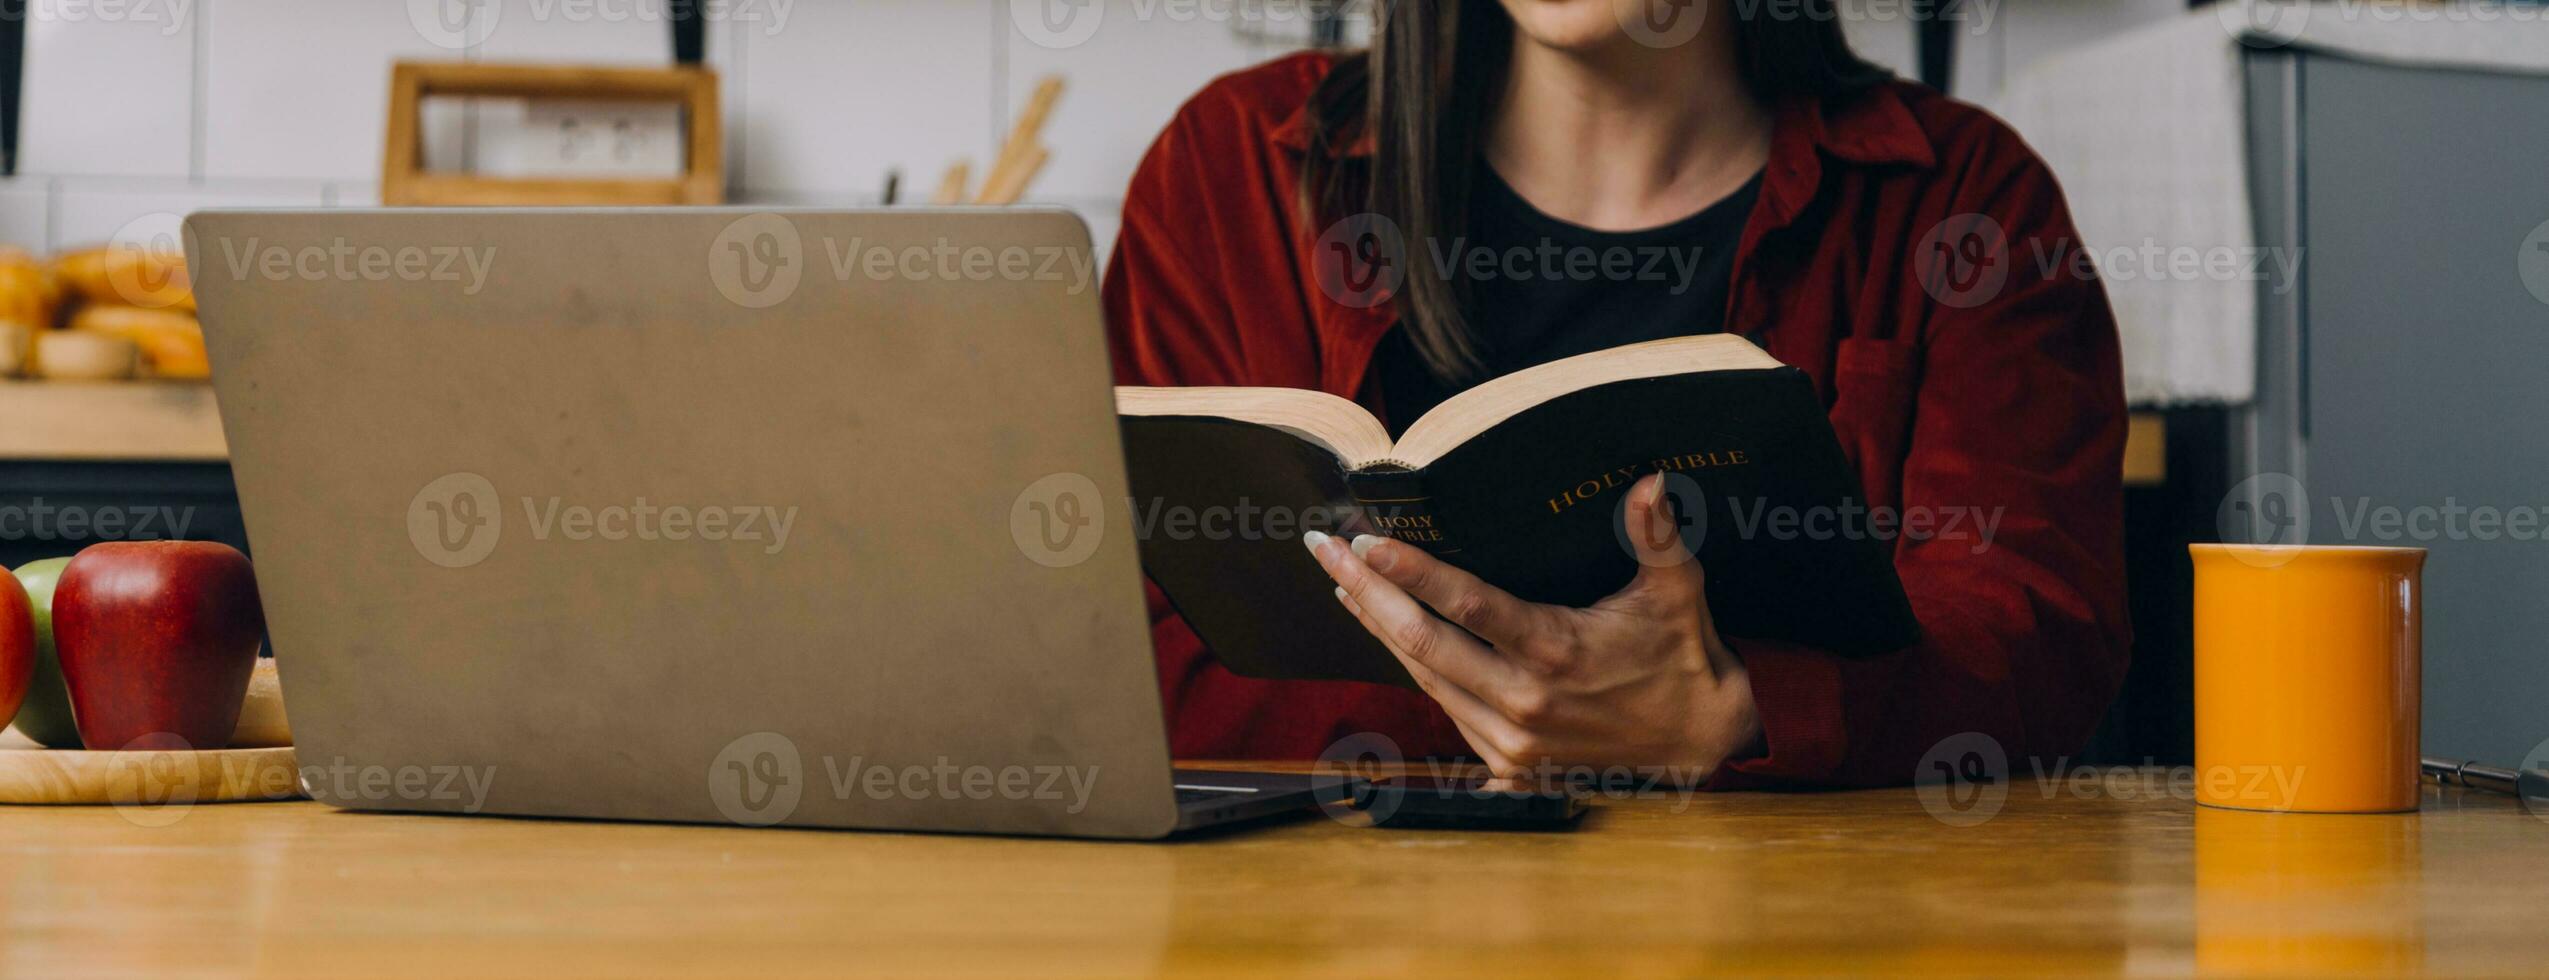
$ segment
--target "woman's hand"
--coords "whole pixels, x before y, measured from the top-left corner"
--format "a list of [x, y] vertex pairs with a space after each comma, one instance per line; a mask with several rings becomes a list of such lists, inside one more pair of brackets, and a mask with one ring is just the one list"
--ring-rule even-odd
[[1314, 531], [1304, 541], [1338, 586], [1337, 596], [1443, 708], [1496, 777], [1516, 777], [1568, 767], [1631, 767], [1684, 782], [1697, 782], [1724, 761], [1754, 751], [1761, 735], [1747, 673], [1716, 632], [1703, 592], [1703, 570], [1682, 543], [1657, 475], [1632, 487], [1624, 515], [1641, 569], [1625, 588], [1585, 609], [1524, 602], [1410, 545], [1374, 536], [1359, 536], [1350, 544]]

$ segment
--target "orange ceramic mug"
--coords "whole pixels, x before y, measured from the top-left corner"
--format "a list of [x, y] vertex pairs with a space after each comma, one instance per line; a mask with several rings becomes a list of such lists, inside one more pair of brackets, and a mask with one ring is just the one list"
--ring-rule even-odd
[[2413, 811], [2418, 805], [2421, 672], [2421, 548], [2196, 544], [2190, 547], [2194, 564], [2195, 787], [2198, 803], [2255, 810], [2345, 813]]

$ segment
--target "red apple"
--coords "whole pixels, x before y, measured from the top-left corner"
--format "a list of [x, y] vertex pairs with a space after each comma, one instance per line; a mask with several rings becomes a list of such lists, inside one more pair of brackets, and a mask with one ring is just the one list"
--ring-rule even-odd
[[221, 543], [182, 541], [103, 542], [83, 549], [62, 572], [54, 597], [53, 622], [59, 658], [81, 739], [89, 749], [164, 748], [218, 749], [226, 746], [236, 725], [265, 626], [250, 563], [239, 551]]
[[0, 728], [5, 728], [15, 716], [25, 698], [32, 678], [36, 656], [36, 640], [31, 601], [14, 575], [0, 575], [0, 601]]

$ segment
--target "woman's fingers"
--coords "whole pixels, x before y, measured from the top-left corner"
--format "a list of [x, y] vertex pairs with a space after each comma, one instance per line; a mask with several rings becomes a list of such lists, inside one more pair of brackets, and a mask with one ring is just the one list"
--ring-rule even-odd
[[1351, 550], [1370, 568], [1445, 618], [1503, 651], [1535, 662], [1558, 657], [1547, 639], [1548, 621], [1536, 607], [1415, 547], [1374, 535], [1360, 535], [1352, 541]]
[[[1427, 694], [1441, 705], [1473, 752], [1493, 770], [1503, 771], [1513, 767], [1502, 749], [1517, 732], [1507, 720], [1472, 694], [1445, 680], [1429, 668], [1399, 651], [1342, 586], [1334, 590], [1337, 600], [1385, 645]], [[1494, 732], [1497, 737], [1489, 738], [1487, 732]]]
[[1704, 576], [1698, 562], [1681, 537], [1682, 528], [1665, 491], [1664, 474], [1649, 475], [1632, 488], [1623, 510], [1624, 531], [1640, 567], [1635, 579], [1604, 603], [1619, 601], [1643, 601], [1657, 607], [1677, 607], [1704, 600]]
[[1324, 533], [1310, 532], [1304, 540], [1330, 577], [1355, 601], [1366, 628], [1409, 660], [1419, 663], [1510, 716], [1516, 716], [1515, 707], [1529, 691], [1529, 680], [1520, 669], [1479, 644], [1474, 638], [1432, 614], [1398, 586], [1371, 569], [1341, 541]]

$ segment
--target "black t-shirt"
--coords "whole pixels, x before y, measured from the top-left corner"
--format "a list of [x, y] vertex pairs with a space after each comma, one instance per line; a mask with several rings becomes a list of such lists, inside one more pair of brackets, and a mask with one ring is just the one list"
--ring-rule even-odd
[[[1433, 244], [1419, 261], [1428, 274], [1452, 261], [1469, 286], [1466, 318], [1487, 371], [1478, 382], [1565, 357], [1643, 341], [1721, 331], [1734, 253], [1759, 189], [1759, 174], [1727, 197], [1690, 216], [1659, 227], [1627, 232], [1605, 232], [1577, 226], [1540, 212], [1482, 164], [1472, 196], [1465, 241]], [[1434, 406], [1469, 386], [1445, 384], [1428, 371], [1402, 326], [1387, 333], [1374, 357], [1384, 408], [1393, 437]]]

